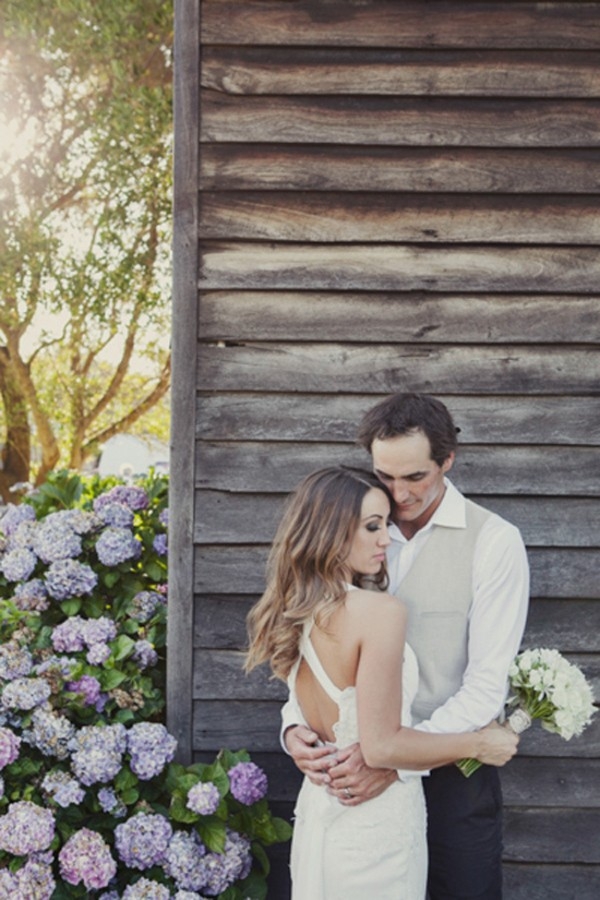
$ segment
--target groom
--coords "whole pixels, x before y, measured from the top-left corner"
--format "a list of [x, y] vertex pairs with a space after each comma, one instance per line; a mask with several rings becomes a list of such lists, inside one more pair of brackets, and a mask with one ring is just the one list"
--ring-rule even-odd
[[[371, 453], [375, 475], [391, 490], [395, 501], [390, 530], [391, 543], [387, 557], [391, 591], [408, 604], [409, 620], [407, 639], [418, 656], [421, 683], [412, 709], [417, 728], [434, 733], [473, 731], [499, 716], [504, 704], [509, 665], [519, 648], [526, 620], [529, 584], [526, 552], [518, 530], [500, 517], [466, 499], [446, 477], [455, 459], [457, 430], [446, 406], [431, 396], [418, 394], [393, 394], [367, 412], [359, 427], [358, 442]], [[483, 766], [467, 780], [454, 765], [434, 769], [423, 781], [428, 811], [429, 900], [501, 900], [502, 800], [497, 768]], [[394, 779], [411, 777], [411, 773], [367, 768], [358, 745], [336, 754], [336, 762], [324, 759], [329, 750], [312, 746], [317, 736], [304, 723], [298, 709], [288, 702], [282, 711], [284, 744], [301, 771], [317, 783], [323, 784], [346, 805], [356, 805], [380, 794]]]

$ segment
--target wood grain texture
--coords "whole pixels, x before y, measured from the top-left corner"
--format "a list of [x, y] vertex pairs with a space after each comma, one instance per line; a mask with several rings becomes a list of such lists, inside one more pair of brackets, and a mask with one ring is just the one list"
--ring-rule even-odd
[[[198, 395], [198, 436], [207, 441], [265, 440], [310, 442], [326, 440], [330, 442], [354, 443], [359, 423], [364, 413], [386, 395], [294, 394], [228, 393]], [[448, 406], [460, 430], [460, 444], [485, 444], [498, 443], [521, 444], [600, 445], [600, 398], [593, 396], [538, 396], [533, 407], [528, 396], [447, 396], [435, 393]]]
[[577, 347], [467, 346], [373, 344], [257, 344], [205, 346], [200, 356], [198, 368], [198, 388], [218, 382], [223, 390], [236, 391], [318, 392], [325, 384], [329, 391], [386, 393], [396, 390], [431, 392], [442, 386], [460, 394], [582, 394], [595, 392], [600, 381], [600, 355], [596, 348]]
[[[453, 480], [462, 493], [486, 495], [532, 495], [600, 497], [599, 468], [599, 450], [593, 447], [558, 447], [545, 449], [537, 447], [493, 446], [469, 447], [463, 446], [453, 468]], [[302, 478], [314, 469], [337, 464], [369, 466], [369, 458], [365, 451], [356, 447], [326, 442], [308, 444], [246, 441], [242, 442], [204, 442], [197, 444], [196, 487], [228, 491], [278, 493], [291, 491]]]
[[[593, 549], [559, 549], [532, 548], [528, 551], [531, 573], [531, 595], [535, 597], [552, 598], [600, 599], [600, 584], [598, 577], [600, 562], [600, 551]], [[202, 546], [195, 549], [194, 592], [199, 593], [260, 593], [264, 590], [267, 546], [237, 547], [234, 553], [228, 548], [220, 546]]]
[[201, 142], [241, 142], [326, 144], [415, 146], [522, 147], [598, 147], [600, 143], [600, 100], [452, 98], [359, 97], [272, 97], [228, 95], [205, 90], [202, 97]]
[[[475, 497], [474, 500], [518, 526], [527, 545], [533, 547], [553, 546], [600, 547], [600, 499], [533, 497], [523, 498]], [[194, 539], [196, 543], [237, 545], [270, 542], [282, 513], [286, 495], [237, 493], [205, 490], [197, 492]]]
[[198, 232], [202, 239], [266, 240], [300, 242], [367, 242], [430, 243], [561, 244], [596, 245], [600, 243], [600, 219], [597, 199], [580, 197], [482, 197], [455, 195], [424, 195], [389, 193], [343, 193], [204, 191]]
[[500, 771], [505, 806], [516, 807], [525, 807], [600, 808], [600, 760], [584, 759], [549, 759], [543, 760], [518, 756]]
[[[554, 599], [534, 599], [530, 603], [527, 625], [522, 647], [550, 646], [576, 658], [577, 654], [593, 655], [600, 653], [600, 603], [594, 600]], [[258, 598], [257, 594], [215, 594], [196, 596], [194, 623], [194, 647], [198, 648], [226, 650], [241, 650], [246, 644], [245, 617], [251, 606]], [[226, 586], [221, 586], [219, 590], [224, 591]]]
[[482, 246], [446, 247], [390, 244], [282, 244], [259, 242], [214, 242], [203, 243], [199, 280], [199, 289], [282, 289], [396, 291], [400, 288], [407, 291], [510, 293], [515, 292], [597, 294], [600, 277], [600, 257], [595, 247], [542, 247]]
[[416, 95], [519, 97], [600, 97], [600, 76], [596, 53], [557, 51], [404, 50], [361, 48], [340, 48], [240, 46], [229, 47], [207, 45], [202, 54], [201, 83], [204, 87], [231, 94], [251, 95], [255, 94]]
[[577, 900], [596, 900], [600, 893], [600, 866], [588, 865], [546, 865], [506, 863], [503, 868], [503, 887], [505, 900], [566, 900], [566, 898], [577, 898]]
[[600, 811], [593, 809], [558, 809], [554, 810], [538, 809], [517, 810], [507, 809], [504, 818], [504, 859], [508, 861], [527, 862], [544, 862], [576, 864], [581, 863], [600, 863], [600, 844], [597, 839], [600, 827]]
[[399, 4], [376, 0], [352, 4], [344, 0], [301, 0], [297, 2], [259, 2], [255, 0], [239, 0], [232, 2], [203, 2], [202, 40], [204, 44], [240, 44], [372, 47], [506, 48], [581, 49], [596, 48], [600, 42], [600, 8], [598, 3], [578, 3], [577, 16], [573, 12], [573, 3], [498, 3], [416, 2]]
[[454, 147], [449, 148], [305, 145], [273, 145], [266, 143], [222, 143], [202, 145], [200, 187], [204, 190], [265, 190], [358, 191], [367, 185], [370, 191], [522, 193], [550, 193], [554, 192], [596, 194], [600, 187], [600, 150], [596, 148], [509, 149]]

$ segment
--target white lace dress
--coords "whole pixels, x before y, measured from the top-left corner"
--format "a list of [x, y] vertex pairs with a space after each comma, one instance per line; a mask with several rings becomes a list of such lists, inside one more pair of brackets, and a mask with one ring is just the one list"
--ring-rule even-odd
[[[314, 785], [305, 777], [297, 801], [291, 855], [292, 900], [424, 900], [427, 864], [426, 817], [421, 778], [414, 777], [404, 782], [396, 781], [378, 797], [354, 807], [344, 807], [322, 787]], [[327, 676], [310, 640], [310, 622], [304, 630], [301, 646], [301, 654], [326, 692], [339, 707], [339, 719], [334, 728], [337, 748], [342, 748], [359, 740], [355, 688], [338, 689]], [[406, 645], [403, 669], [403, 724], [411, 725], [410, 709], [418, 684], [418, 667], [414, 651]], [[290, 693], [295, 697], [295, 682], [300, 659], [289, 676]]]

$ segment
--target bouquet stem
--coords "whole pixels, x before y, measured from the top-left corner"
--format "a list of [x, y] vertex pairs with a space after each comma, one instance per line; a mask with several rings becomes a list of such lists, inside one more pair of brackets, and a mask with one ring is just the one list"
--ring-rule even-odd
[[[532, 722], [532, 718], [525, 708], [519, 706], [515, 710], [506, 720], [506, 725], [516, 734], [520, 734], [531, 726]], [[468, 778], [481, 767], [482, 763], [478, 759], [466, 758], [456, 762], [455, 764], [464, 776]]]

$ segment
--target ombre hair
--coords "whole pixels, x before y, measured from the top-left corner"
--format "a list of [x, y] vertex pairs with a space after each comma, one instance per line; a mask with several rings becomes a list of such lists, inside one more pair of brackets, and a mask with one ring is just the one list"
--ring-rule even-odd
[[315, 471], [304, 479], [289, 498], [272, 546], [267, 566], [267, 587], [261, 598], [248, 614], [247, 621], [250, 643], [245, 663], [246, 672], [266, 661], [270, 662], [273, 675], [285, 680], [298, 656], [299, 642], [304, 622], [312, 618], [321, 626], [346, 597], [348, 577], [359, 587], [368, 577], [368, 586], [383, 589], [387, 586], [387, 574], [384, 563], [378, 575], [363, 576], [359, 573], [349, 574], [345, 564], [353, 537], [358, 529], [364, 496], [373, 488], [381, 490], [394, 503], [388, 489], [369, 471], [339, 466]]

